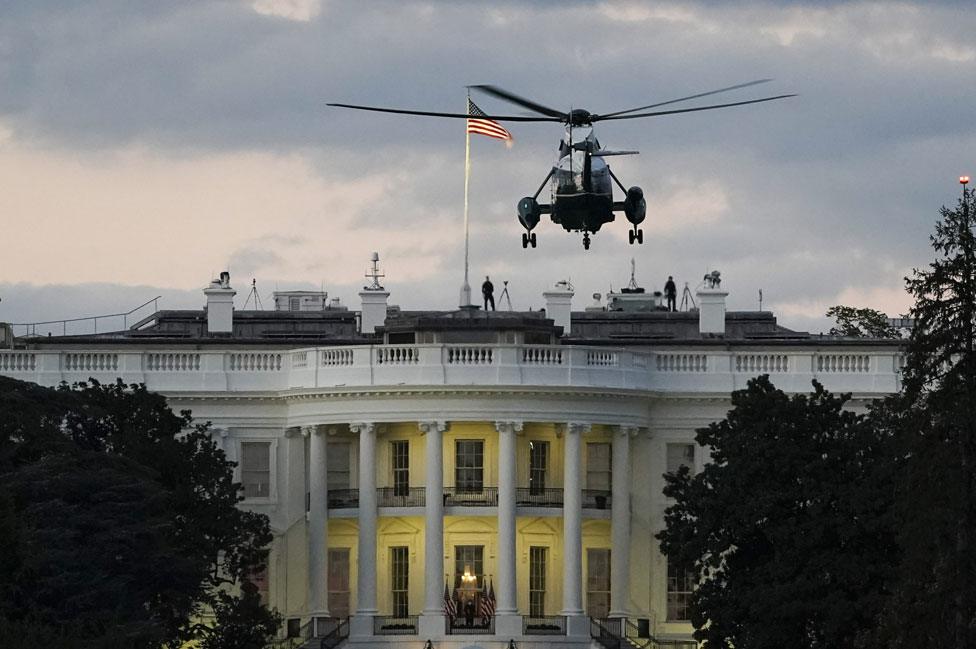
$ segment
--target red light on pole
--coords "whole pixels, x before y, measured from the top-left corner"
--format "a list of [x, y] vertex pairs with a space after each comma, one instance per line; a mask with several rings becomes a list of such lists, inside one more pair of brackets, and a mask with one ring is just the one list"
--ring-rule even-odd
[[959, 179], [960, 184], [967, 185], [970, 181], [970, 177], [965, 175], [964, 176], [960, 176]]

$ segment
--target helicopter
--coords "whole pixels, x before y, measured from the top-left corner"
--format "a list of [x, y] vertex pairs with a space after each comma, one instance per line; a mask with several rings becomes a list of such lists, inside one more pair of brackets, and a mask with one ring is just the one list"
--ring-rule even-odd
[[[583, 232], [582, 245], [588, 250], [591, 242], [590, 235], [598, 232], [604, 224], [615, 221], [615, 212], [623, 212], [631, 226], [629, 240], [630, 245], [643, 243], [643, 230], [639, 227], [646, 217], [646, 200], [640, 186], [625, 188], [604, 159], [611, 156], [638, 155], [638, 150], [603, 150], [593, 131], [595, 122], [652, 117], [719, 109], [784, 99], [796, 95], [785, 94], [733, 102], [686, 108], [651, 110], [669, 105], [770, 82], [772, 79], [759, 79], [743, 83], [625, 110], [599, 114], [578, 108], [560, 111], [492, 85], [474, 85], [469, 87], [531, 111], [537, 115], [477, 115], [481, 119], [516, 122], [562, 122], [566, 129], [559, 146], [557, 161], [533, 195], [522, 198], [517, 204], [517, 218], [526, 231], [522, 235], [522, 246], [535, 248], [537, 244], [535, 229], [544, 214], [568, 232]], [[463, 119], [471, 118], [469, 114], [400, 109], [329, 102], [329, 106], [377, 112], [422, 116]], [[551, 180], [551, 199], [550, 203], [539, 203], [538, 197]], [[613, 184], [623, 192], [623, 200], [614, 201]]]

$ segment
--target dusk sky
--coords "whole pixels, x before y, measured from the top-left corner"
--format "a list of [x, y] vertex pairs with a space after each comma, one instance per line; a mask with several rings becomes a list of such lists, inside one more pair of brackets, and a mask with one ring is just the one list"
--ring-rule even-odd
[[[274, 289], [323, 288], [355, 309], [370, 253], [378, 250], [392, 302], [407, 309], [456, 307], [463, 269], [464, 122], [366, 113], [325, 107], [331, 101], [462, 113], [467, 85], [492, 83], [555, 108], [611, 112], [769, 76], [771, 83], [709, 99], [733, 101], [772, 94], [797, 93], [796, 98], [741, 108], [598, 124], [596, 132], [605, 148], [640, 149], [641, 156], [609, 159], [624, 185], [642, 185], [649, 204], [643, 246], [629, 246], [624, 216], [593, 237], [591, 249], [547, 220], [537, 228], [538, 249], [522, 250], [514, 205], [534, 192], [551, 167], [562, 130], [558, 124], [508, 123], [515, 146], [473, 135], [471, 190], [471, 272], [475, 294], [484, 274], [508, 283], [515, 309], [543, 307], [542, 291], [560, 279], [573, 281], [578, 310], [592, 302], [591, 294], [627, 285], [633, 256], [640, 284], [659, 291], [669, 274], [694, 289], [707, 270], [720, 269], [732, 309], [756, 309], [758, 290], [785, 326], [820, 331], [827, 306], [840, 303], [902, 313], [909, 307], [903, 277], [933, 258], [927, 239], [942, 204], [956, 204], [959, 174], [976, 174], [976, 15], [962, 2], [527, 2], [407, 1], [276, 0], [51, 2], [0, 3], [0, 321], [20, 322], [121, 312], [161, 294], [160, 308], [201, 308], [203, 286], [220, 270], [229, 269], [241, 308], [254, 278], [267, 307]], [[489, 96], [471, 96], [488, 113], [522, 112]]]

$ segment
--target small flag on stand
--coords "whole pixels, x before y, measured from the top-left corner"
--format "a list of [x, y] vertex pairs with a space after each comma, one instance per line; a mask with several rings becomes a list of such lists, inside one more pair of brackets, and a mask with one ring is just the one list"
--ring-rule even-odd
[[446, 616], [452, 620], [457, 617], [457, 607], [456, 603], [451, 595], [447, 581], [445, 582], [444, 597], [444, 612]]
[[490, 137], [503, 140], [510, 145], [513, 141], [513, 137], [511, 133], [497, 122], [487, 118], [487, 115], [471, 101], [469, 96], [468, 101], [468, 115], [470, 116], [467, 120], [467, 132], [484, 135]]

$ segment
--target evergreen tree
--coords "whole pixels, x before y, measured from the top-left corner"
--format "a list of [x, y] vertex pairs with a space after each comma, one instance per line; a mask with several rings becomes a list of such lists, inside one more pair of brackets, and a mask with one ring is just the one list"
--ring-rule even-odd
[[916, 269], [906, 285], [916, 301], [910, 315], [915, 319], [904, 370], [904, 391], [886, 403], [887, 423], [897, 434], [896, 460], [900, 466], [897, 495], [898, 543], [904, 555], [882, 632], [894, 647], [934, 646], [961, 649], [976, 647], [976, 565], [973, 528], [976, 523], [976, 418], [976, 244], [973, 221], [976, 208], [972, 194], [965, 192], [954, 210], [943, 207], [931, 241], [937, 257], [925, 270]]
[[789, 396], [774, 387], [767, 376], [760, 376], [732, 395], [732, 409], [724, 420], [697, 431], [696, 441], [711, 452], [711, 462], [694, 477], [685, 467], [675, 475], [667, 475], [665, 493], [675, 501], [665, 512], [666, 529], [658, 534], [664, 554], [693, 571], [700, 581], [691, 599], [691, 620], [705, 649], [779, 649], [786, 647], [826, 649], [869, 646], [882, 604], [886, 579], [893, 560], [888, 464], [880, 461], [886, 454], [886, 441], [865, 417], [846, 408], [850, 395], [834, 396], [815, 382], [813, 394]]
[[[62, 647], [176, 647], [191, 640], [206, 640], [208, 646], [259, 646], [277, 627], [280, 618], [261, 605], [245, 585], [247, 577], [265, 562], [271, 537], [267, 517], [240, 509], [241, 489], [232, 479], [232, 465], [210, 439], [207, 425], [194, 424], [189, 412], [173, 413], [163, 397], [136, 385], [86, 383], [52, 389], [0, 377], [0, 484], [10, 487], [0, 493], [0, 611], [0, 646], [13, 646], [18, 631], [33, 629], [34, 636]], [[247, 636], [237, 624], [220, 625], [244, 614], [251, 621]], [[198, 623], [205, 614], [215, 614], [216, 624], [208, 630]]]

